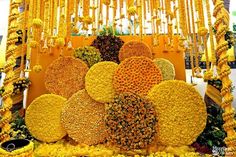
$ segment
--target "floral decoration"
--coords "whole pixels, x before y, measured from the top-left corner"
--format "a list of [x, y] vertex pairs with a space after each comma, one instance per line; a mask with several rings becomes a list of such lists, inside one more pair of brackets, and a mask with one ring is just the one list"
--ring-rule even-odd
[[99, 51], [99, 50], [92, 46], [86, 46], [82, 47], [75, 49], [74, 55], [75, 57], [80, 59], [84, 61], [88, 66], [89, 67], [90, 67], [99, 62], [102, 61], [101, 55]]
[[160, 69], [156, 66], [152, 60], [146, 57], [142, 56], [138, 57], [131, 57], [126, 59], [120, 64], [115, 72], [113, 80], [113, 85], [116, 91], [119, 92], [128, 92], [135, 93], [139, 95], [146, 95], [151, 88], [162, 81], [162, 75]]
[[162, 58], [156, 58], [155, 60], [154, 58], [154, 63], [160, 68], [163, 78], [163, 80], [173, 80], [175, 77], [175, 70], [174, 66], [169, 60]]
[[158, 116], [158, 128], [157, 141], [163, 145], [172, 146], [178, 146], [189, 145], [193, 143], [204, 129], [206, 125], [207, 114], [206, 110], [206, 106], [201, 96], [192, 85], [185, 83], [187, 82], [176, 80], [167, 80], [169, 81], [164, 81], [158, 85], [155, 85], [149, 92], [147, 97], [154, 102], [156, 111]]
[[122, 61], [127, 58], [134, 56], [145, 56], [149, 58], [152, 58], [152, 53], [150, 48], [146, 43], [139, 41], [130, 41], [126, 43], [121, 47], [119, 54], [119, 60]]
[[97, 36], [97, 38], [93, 41], [94, 42], [90, 45], [96, 47], [100, 51], [102, 59], [105, 61], [113, 61], [117, 63], [119, 63], [119, 59], [118, 56], [120, 49], [124, 43], [119, 37], [111, 35], [104, 35], [102, 36]]
[[145, 148], [152, 143], [156, 134], [156, 129], [157, 119], [155, 110], [152, 103], [146, 99], [142, 98], [138, 95], [129, 93], [124, 93], [126, 94], [121, 94], [115, 97], [114, 101], [106, 105], [106, 113], [105, 120], [107, 128], [108, 135], [108, 140], [111, 145], [115, 145], [119, 147], [119, 148], [123, 150], [127, 150], [140, 149]]
[[68, 100], [65, 105], [65, 106], [62, 111], [61, 118], [61, 122], [66, 131], [71, 138], [80, 144], [84, 144], [91, 145], [100, 143], [105, 141], [106, 137], [106, 131], [104, 119], [105, 113], [105, 105], [101, 103], [94, 101], [87, 93], [85, 89], [79, 91], [70, 98]]
[[41, 141], [46, 142], [54, 142], [59, 140], [64, 137], [67, 134], [61, 124], [60, 119], [62, 108], [63, 107], [65, 102], [66, 102], [66, 99], [60, 96], [53, 94], [45, 94], [35, 99], [29, 106], [26, 111], [25, 118], [25, 122], [27, 127], [32, 135], [32, 136]]
[[89, 95], [95, 100], [99, 102], [110, 102], [114, 99], [115, 95], [115, 91], [113, 87], [113, 77], [114, 73], [118, 66], [119, 65], [115, 63], [110, 61], [106, 61], [98, 63], [91, 67], [86, 75], [85, 80], [85, 87]]
[[54, 61], [47, 69], [45, 75], [45, 86], [48, 91], [54, 94], [57, 94], [62, 96], [66, 98], [68, 98], [78, 91], [79, 90], [84, 88], [85, 86], [85, 76], [88, 70], [88, 66], [81, 60], [69, 56], [65, 57], [61, 57]]

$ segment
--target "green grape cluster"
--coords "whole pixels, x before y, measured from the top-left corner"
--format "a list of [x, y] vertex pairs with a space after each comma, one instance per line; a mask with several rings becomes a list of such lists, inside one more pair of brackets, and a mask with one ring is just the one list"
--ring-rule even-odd
[[102, 61], [101, 55], [99, 51], [99, 50], [92, 46], [86, 46], [78, 48], [75, 51], [74, 55], [75, 57], [80, 59], [82, 60], [90, 67], [99, 62]]

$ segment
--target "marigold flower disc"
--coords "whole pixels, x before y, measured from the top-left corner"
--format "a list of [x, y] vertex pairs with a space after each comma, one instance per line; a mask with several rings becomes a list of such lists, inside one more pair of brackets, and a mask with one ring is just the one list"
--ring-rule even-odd
[[63, 127], [62, 127], [60, 119], [61, 119], [61, 111], [63, 106], [66, 101], [66, 99], [60, 96], [53, 94], [45, 94], [35, 99], [29, 106], [26, 111], [25, 119], [26, 125], [32, 135], [32, 136], [41, 141], [46, 142], [54, 142], [59, 140], [64, 137], [66, 133]]
[[163, 145], [168, 146], [178, 146], [189, 145], [193, 143], [204, 129], [206, 125], [207, 114], [206, 110], [206, 106], [201, 96], [192, 85], [185, 83], [187, 82], [176, 80], [167, 80], [169, 81], [164, 81], [158, 85], [155, 85], [149, 92], [147, 97], [154, 102], [158, 117], [158, 128], [157, 132], [158, 132], [157, 136], [158, 141]]
[[156, 135], [156, 126], [157, 122], [156, 113], [153, 104], [149, 101], [135, 94], [128, 93], [124, 93], [115, 97], [114, 101], [106, 105], [106, 115], [105, 120], [109, 136], [108, 137], [108, 141], [124, 150], [140, 149], [145, 148], [150, 144], [151, 144], [154, 139]]
[[84, 88], [85, 86], [85, 76], [88, 70], [88, 66], [81, 60], [68, 56], [66, 57], [61, 57], [54, 61], [47, 69], [45, 75], [45, 85], [47, 90], [52, 93], [60, 95], [66, 98], [68, 98], [78, 91], [79, 90]]
[[121, 47], [121, 48], [119, 52], [119, 60], [122, 61], [127, 58], [135, 56], [144, 56], [150, 58], [152, 58], [152, 53], [150, 48], [146, 43], [139, 41], [130, 41], [126, 43]]
[[114, 91], [112, 80], [113, 82], [113, 77], [114, 73], [118, 66], [119, 65], [115, 63], [110, 61], [103, 61], [105, 62], [100, 62], [96, 64], [91, 67], [86, 75], [85, 80], [85, 87], [89, 95], [95, 100], [99, 102], [109, 102], [113, 100], [115, 95], [115, 89]]
[[85, 89], [83, 89], [74, 94], [71, 98], [68, 99], [65, 106], [62, 111], [61, 122], [69, 136], [70, 137], [74, 140], [80, 144], [94, 145], [103, 142], [106, 138], [106, 131], [104, 118], [105, 114], [105, 105], [101, 103], [99, 103], [92, 99], [87, 93]]
[[163, 80], [174, 80], [175, 76], [175, 70], [174, 66], [169, 60], [162, 58], [157, 58], [153, 60], [155, 61], [154, 62], [160, 69], [162, 74]]
[[113, 80], [113, 85], [116, 91], [119, 92], [128, 92], [135, 93], [139, 95], [146, 95], [151, 88], [162, 81], [162, 77], [160, 69], [155, 64], [152, 60], [146, 57], [142, 56], [138, 57], [131, 57], [126, 59], [120, 64], [115, 72]]

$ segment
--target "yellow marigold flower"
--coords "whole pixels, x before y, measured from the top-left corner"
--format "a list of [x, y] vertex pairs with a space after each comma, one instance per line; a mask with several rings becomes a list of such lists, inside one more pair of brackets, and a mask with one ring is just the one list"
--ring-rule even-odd
[[204, 27], [200, 27], [198, 31], [198, 33], [200, 36], [204, 36], [208, 33], [208, 29]]
[[132, 16], [133, 16], [137, 13], [136, 8], [135, 6], [132, 6], [128, 8], [128, 14]]
[[38, 64], [37, 64], [33, 66], [33, 71], [37, 73], [41, 72], [42, 70], [42, 66]]
[[97, 102], [92, 99], [87, 93], [85, 89], [79, 91], [70, 98], [67, 101], [65, 106], [62, 111], [61, 117], [61, 121], [65, 129], [69, 136], [70, 137], [77, 142], [81, 144], [85, 144], [90, 145], [97, 144], [103, 142], [106, 138], [105, 124], [104, 120], [105, 112], [105, 105]]
[[185, 83], [187, 82], [176, 80], [167, 80], [169, 81], [164, 81], [158, 85], [156, 85], [150, 90], [148, 94], [148, 98], [154, 102], [158, 117], [157, 139], [162, 145], [171, 146], [178, 146], [189, 145], [193, 143], [199, 135], [204, 129], [206, 124], [207, 114], [206, 110], [206, 106], [201, 96], [192, 85]]
[[157, 58], [153, 60], [155, 61], [154, 62], [160, 69], [162, 74], [163, 80], [173, 80], [175, 77], [175, 70], [174, 66], [169, 60], [162, 58]]
[[121, 47], [121, 48], [119, 52], [119, 60], [122, 61], [127, 58], [135, 56], [144, 56], [150, 58], [152, 58], [152, 53], [150, 48], [146, 43], [139, 41], [130, 41], [126, 43]]
[[64, 137], [66, 133], [64, 129], [61, 125], [60, 119], [61, 115], [61, 111], [66, 99], [60, 96], [52, 94], [45, 94], [35, 99], [29, 106], [26, 111], [25, 119], [26, 125], [32, 135], [33, 136], [37, 139], [41, 141], [48, 142], [54, 142], [59, 140]]
[[88, 70], [88, 66], [81, 60], [68, 56], [66, 57], [60, 57], [51, 64], [47, 69], [45, 73], [45, 86], [48, 91], [52, 93], [60, 95], [66, 98], [68, 98], [78, 91], [79, 90], [84, 88], [85, 78], [85, 76]]
[[41, 28], [43, 24], [42, 20], [38, 18], [35, 18], [34, 20], [33, 18], [33, 22], [32, 26], [36, 28]]
[[38, 44], [38, 42], [34, 40], [30, 42], [30, 47], [32, 48], [36, 48]]
[[112, 82], [114, 73], [118, 66], [118, 64], [110, 61], [103, 61], [105, 62], [100, 62], [95, 64], [91, 67], [86, 75], [85, 80], [85, 87], [89, 95], [95, 100], [99, 102], [110, 102], [114, 99], [115, 93], [115, 91], [113, 87], [113, 83]]
[[135, 93], [139, 95], [146, 95], [151, 88], [162, 81], [162, 77], [160, 69], [158, 68], [152, 60], [148, 58], [143, 56], [138, 57], [134, 56], [136, 57], [131, 57], [126, 59], [120, 64], [115, 72], [113, 80], [113, 85], [116, 91], [119, 92], [128, 92]]
[[61, 37], [60, 37], [56, 39], [56, 45], [59, 47], [63, 47], [65, 44], [65, 39]]

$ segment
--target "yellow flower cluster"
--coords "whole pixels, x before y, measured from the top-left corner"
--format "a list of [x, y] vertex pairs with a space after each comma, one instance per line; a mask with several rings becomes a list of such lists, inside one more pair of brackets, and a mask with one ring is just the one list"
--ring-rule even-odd
[[139, 95], [147, 95], [148, 91], [155, 85], [161, 82], [162, 81], [162, 77], [160, 69], [158, 68], [152, 60], [148, 58], [143, 56], [138, 57], [134, 56], [136, 57], [131, 57], [126, 59], [120, 64], [115, 72], [113, 80], [113, 85], [116, 91], [119, 92], [128, 92], [135, 93]]
[[175, 70], [174, 66], [169, 60], [162, 58], [157, 58], [153, 60], [155, 61], [154, 62], [160, 69], [162, 74], [163, 80], [174, 80], [175, 76]]
[[37, 64], [33, 66], [33, 71], [37, 73], [41, 72], [42, 70], [42, 66], [39, 64]]
[[207, 117], [206, 106], [201, 96], [192, 85], [185, 83], [187, 82], [176, 80], [170, 80], [162, 82], [158, 85], [156, 85], [150, 90], [148, 94], [148, 98], [153, 101], [157, 112], [158, 118], [158, 130], [157, 128], [158, 135], [157, 139], [162, 145], [173, 146], [177, 146], [188, 145], [192, 144], [203, 130], [205, 128], [206, 122]]
[[45, 94], [35, 99], [29, 106], [26, 111], [25, 120], [26, 125], [32, 135], [32, 136], [41, 141], [48, 142], [53, 142], [59, 140], [64, 137], [66, 133], [60, 122], [61, 118], [61, 111], [66, 99], [60, 96], [52, 94]]
[[118, 66], [118, 64], [114, 62], [108, 61], [103, 61], [105, 62], [100, 62], [92, 66], [87, 73], [85, 79], [85, 87], [89, 95], [95, 100], [99, 102], [103, 102], [103, 103], [107, 102], [111, 102], [114, 98], [115, 94], [115, 91], [113, 87], [113, 77], [114, 73]]
[[113, 157], [117, 156], [118, 152], [118, 150], [117, 149], [107, 148], [105, 146], [101, 145], [94, 146], [82, 145], [72, 145], [64, 141], [58, 141], [60, 142], [48, 144], [44, 143], [39, 145], [39, 147], [35, 149], [34, 154], [36, 156], [51, 156], [49, 157], [58, 156], [66, 156], [70, 157], [75, 156], [82, 156], [99, 157], [97, 156], [104, 157]]
[[152, 58], [152, 53], [150, 48], [146, 43], [139, 41], [128, 41], [130, 42], [126, 42], [121, 48], [119, 52], [119, 60], [122, 61], [126, 59], [127, 58], [129, 58], [135, 56], [144, 56], [150, 58]]
[[85, 89], [79, 91], [70, 98], [68, 100], [65, 105], [65, 106], [62, 110], [61, 118], [61, 122], [66, 131], [71, 138], [80, 144], [94, 145], [105, 141], [106, 137], [106, 131], [104, 118], [105, 114], [105, 105], [97, 102], [92, 99], [87, 93]]
[[33, 157], [33, 154], [34, 144], [31, 140], [28, 145], [23, 147], [24, 148], [17, 149], [10, 152], [7, 151], [2, 148], [0, 148], [0, 157]]
[[68, 98], [78, 91], [79, 90], [84, 88], [85, 80], [85, 76], [88, 70], [88, 65], [81, 60], [68, 56], [66, 57], [61, 57], [54, 61], [47, 69], [45, 73], [45, 86], [48, 91], [54, 94], [57, 94], [62, 96], [66, 98]]
[[135, 15], [137, 12], [136, 7], [134, 6], [130, 6], [128, 9], [128, 14], [131, 16], [135, 16]]

